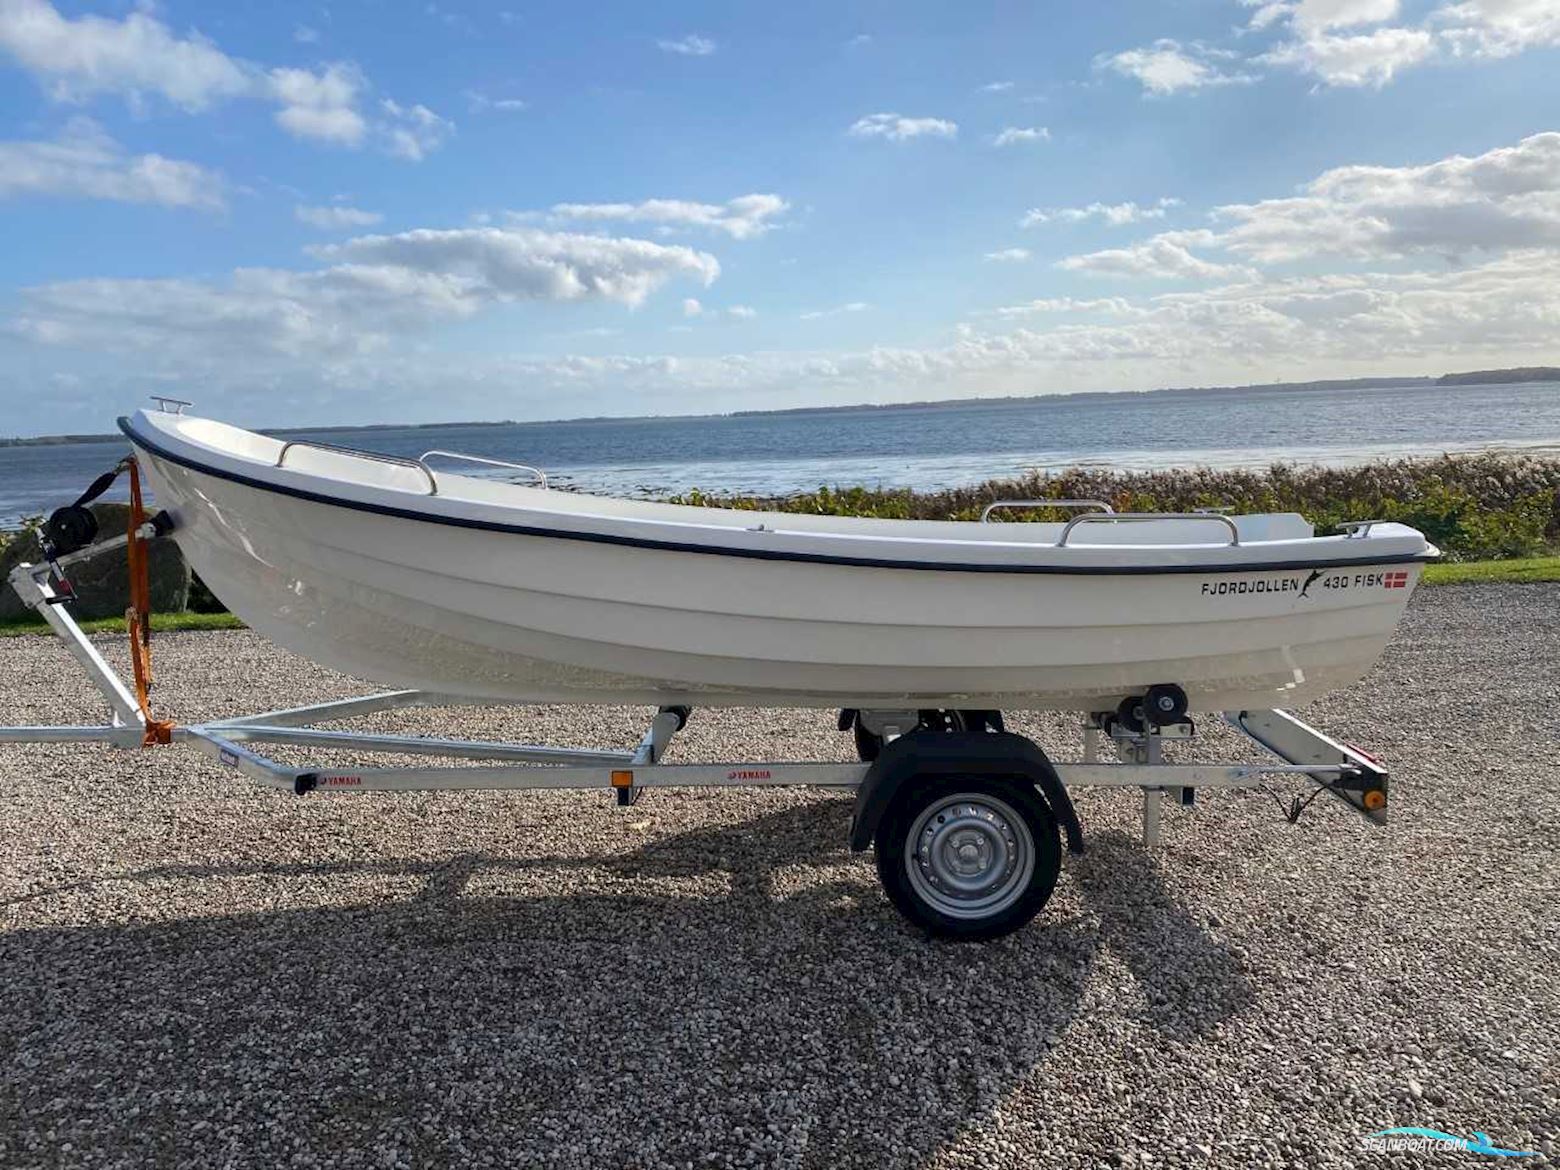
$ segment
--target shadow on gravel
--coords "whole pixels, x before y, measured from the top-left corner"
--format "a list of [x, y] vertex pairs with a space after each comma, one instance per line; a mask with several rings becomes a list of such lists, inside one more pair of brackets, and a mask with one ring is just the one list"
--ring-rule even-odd
[[[1103, 834], [1069, 870], [1089, 912], [1065, 919], [1055, 909], [1017, 936], [982, 946], [930, 943], [904, 927], [878, 892], [869, 862], [846, 862], [842, 847], [849, 802], [822, 801], [748, 823], [661, 839], [623, 857], [526, 859], [477, 855], [427, 862], [170, 868], [120, 879], [198, 881], [240, 878], [392, 872], [427, 875], [417, 896], [400, 902], [0, 933], [0, 1165], [113, 1164], [473, 1164], [613, 1166], [705, 1165], [709, 1151], [779, 1166], [909, 1165], [924, 1159], [1038, 1070], [1075, 1018], [1099, 948], [1111, 948], [1134, 974], [1150, 1007], [1145, 1022], [1171, 1043], [1198, 1034], [1251, 999], [1237, 964], [1167, 897], [1151, 862], [1122, 835]], [[547, 873], [574, 868], [580, 881], [567, 897], [545, 893]], [[729, 873], [721, 894], [701, 893], [698, 878]], [[826, 881], [797, 881], [796, 874], [821, 863], [833, 871]]]
[[1126, 833], [1111, 831], [1090, 836], [1086, 855], [1072, 859], [1069, 868], [1076, 887], [1100, 924], [1100, 944], [1112, 950], [1131, 971], [1147, 1001], [1147, 1021], [1167, 1036], [1187, 1040], [1210, 1033], [1217, 1024], [1244, 1009], [1255, 997], [1239, 961], [1222, 942], [1212, 938], [1165, 887], [1158, 861]]

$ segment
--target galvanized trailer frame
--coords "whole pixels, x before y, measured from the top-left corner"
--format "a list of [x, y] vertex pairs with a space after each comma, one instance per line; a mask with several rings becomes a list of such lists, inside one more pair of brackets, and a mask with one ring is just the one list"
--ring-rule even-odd
[[[171, 742], [190, 746], [257, 783], [295, 793], [483, 789], [603, 789], [615, 792], [619, 804], [628, 805], [645, 789], [685, 787], [812, 786], [856, 790], [872, 781], [872, 764], [780, 761], [664, 764], [665, 749], [689, 716], [686, 708], [661, 708], [632, 751], [380, 734], [311, 726], [397, 708], [475, 705], [470, 698], [412, 690], [398, 690], [173, 728]], [[1225, 712], [1223, 718], [1270, 752], [1273, 763], [1176, 763], [1165, 760], [1164, 743], [1191, 738], [1190, 720], [1133, 731], [1107, 715], [1084, 719], [1082, 760], [1052, 764], [1063, 786], [1138, 789], [1143, 797], [1143, 843], [1152, 849], [1161, 843], [1163, 799], [1170, 794], [1189, 806], [1197, 788], [1250, 788], [1267, 778], [1305, 777], [1349, 804], [1375, 824], [1386, 823], [1387, 772], [1370, 756], [1307, 725], [1292, 714], [1278, 709]], [[122, 535], [43, 565], [21, 564], [10, 575], [11, 586], [48, 622], [108, 704], [107, 723], [0, 727], [0, 743], [98, 743], [121, 749], [140, 749], [146, 742], [147, 722], [134, 695], [66, 609], [68, 598], [53, 585], [62, 569], [126, 545]], [[265, 744], [473, 761], [483, 765], [298, 767], [272, 759], [256, 748]], [[1107, 763], [1100, 754], [1108, 743], [1118, 759]], [[878, 724], [895, 730], [890, 712]], [[156, 536], [149, 524], [141, 535]]]

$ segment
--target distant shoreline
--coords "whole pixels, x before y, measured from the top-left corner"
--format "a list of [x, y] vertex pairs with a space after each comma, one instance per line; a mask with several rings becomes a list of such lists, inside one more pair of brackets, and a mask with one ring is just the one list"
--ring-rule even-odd
[[[268, 435], [312, 434], [324, 431], [353, 433], [392, 430], [435, 430], [452, 428], [567, 425], [722, 418], [745, 418], [859, 412], [928, 410], [949, 407], [999, 407], [1068, 399], [1114, 399], [1153, 395], [1205, 396], [1239, 392], [1273, 393], [1323, 391], [1333, 389], [1385, 389], [1511, 385], [1541, 382], [1560, 382], [1560, 367], [1531, 367], [1514, 369], [1464, 372], [1433, 376], [1389, 377], [1283, 382], [1234, 386], [1168, 387], [1145, 390], [1059, 392], [1052, 394], [962, 398], [902, 402], [812, 406], [686, 415], [615, 416], [607, 415], [545, 420], [485, 420], [419, 423], [376, 423], [257, 429]], [[116, 433], [0, 438], [0, 448], [117, 442], [123, 437]]]

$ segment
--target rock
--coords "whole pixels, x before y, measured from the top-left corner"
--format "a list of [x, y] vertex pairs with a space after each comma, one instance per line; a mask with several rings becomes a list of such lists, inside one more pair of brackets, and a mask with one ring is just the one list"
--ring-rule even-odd
[[[129, 599], [128, 570], [124, 552], [110, 552], [72, 567], [66, 572], [79, 597], [69, 608], [73, 617], [80, 620], [124, 615]], [[151, 605], [154, 612], [175, 612], [184, 610], [189, 602], [191, 571], [174, 541], [165, 539], [152, 542], [148, 565]], [[21, 562], [40, 562], [42, 553], [35, 533], [20, 534], [0, 552], [0, 580]], [[99, 502], [90, 506], [99, 521], [99, 541], [122, 534], [127, 528], [129, 508], [126, 504]], [[0, 589], [0, 623], [24, 620], [31, 612], [7, 581]]]

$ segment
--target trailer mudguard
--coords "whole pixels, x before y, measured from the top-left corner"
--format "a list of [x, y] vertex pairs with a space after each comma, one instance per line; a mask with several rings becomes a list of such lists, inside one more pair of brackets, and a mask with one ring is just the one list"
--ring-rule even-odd
[[879, 823], [901, 786], [918, 776], [971, 776], [1004, 777], [1033, 784], [1042, 793], [1066, 836], [1069, 853], [1080, 854], [1084, 851], [1081, 827], [1072, 803], [1056, 771], [1042, 749], [1032, 741], [1015, 733], [951, 732], [921, 729], [888, 742], [857, 789], [849, 842], [852, 851], [861, 852], [872, 843]]

